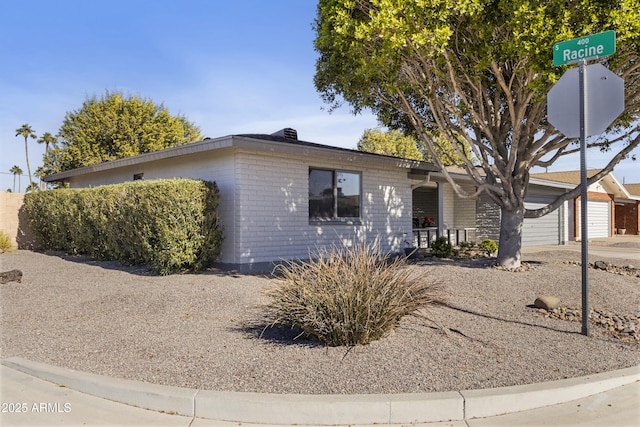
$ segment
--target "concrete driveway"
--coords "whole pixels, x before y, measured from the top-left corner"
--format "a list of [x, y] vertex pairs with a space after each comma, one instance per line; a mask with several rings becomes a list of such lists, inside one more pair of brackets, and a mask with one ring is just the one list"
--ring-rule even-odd
[[[636, 235], [617, 235], [607, 238], [590, 239], [588, 247], [588, 255], [595, 256], [628, 260], [630, 264], [638, 266], [640, 263], [640, 236]], [[568, 250], [581, 252], [582, 242], [570, 242], [565, 245], [555, 245], [533, 246], [523, 248], [522, 253], [526, 254], [554, 250]]]

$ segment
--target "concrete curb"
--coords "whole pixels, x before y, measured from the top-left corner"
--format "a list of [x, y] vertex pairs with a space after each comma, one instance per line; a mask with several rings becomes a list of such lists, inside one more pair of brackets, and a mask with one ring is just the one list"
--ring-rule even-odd
[[454, 421], [493, 416], [533, 409], [567, 402], [592, 395], [640, 380], [640, 366], [582, 377], [536, 384], [480, 390], [468, 390], [457, 392], [369, 395], [305, 395], [246, 393], [199, 390], [158, 385], [136, 381], [119, 379], [52, 366], [12, 356], [0, 362], [5, 366], [86, 394], [146, 409], [212, 420], [248, 423], [274, 424], [323, 425], [348, 424], [403, 424]]

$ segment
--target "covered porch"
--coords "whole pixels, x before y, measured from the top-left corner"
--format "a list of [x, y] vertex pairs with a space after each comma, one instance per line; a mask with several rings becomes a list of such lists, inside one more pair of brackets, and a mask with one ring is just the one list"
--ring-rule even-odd
[[[415, 248], [429, 248], [434, 240], [441, 236], [446, 236], [450, 243], [457, 245], [464, 241], [469, 242], [477, 242], [478, 236], [476, 230], [476, 200], [462, 198], [457, 195], [450, 184], [445, 181], [434, 181], [414, 185], [412, 195], [413, 238], [412, 243]], [[474, 192], [473, 184], [468, 183], [462, 183], [461, 186], [468, 192]]]

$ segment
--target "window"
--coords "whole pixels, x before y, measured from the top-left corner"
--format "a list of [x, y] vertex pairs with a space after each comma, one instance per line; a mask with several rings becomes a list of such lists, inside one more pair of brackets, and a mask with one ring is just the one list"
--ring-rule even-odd
[[144, 177], [144, 173], [138, 173], [133, 175], [133, 179], [134, 181], [137, 180], [142, 180]]
[[351, 172], [311, 168], [309, 171], [309, 218], [327, 220], [360, 219], [361, 194], [361, 174], [356, 172]]

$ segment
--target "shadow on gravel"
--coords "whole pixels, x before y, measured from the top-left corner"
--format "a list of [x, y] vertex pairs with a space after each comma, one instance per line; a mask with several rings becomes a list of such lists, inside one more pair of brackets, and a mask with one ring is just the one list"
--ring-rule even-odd
[[[139, 264], [133, 265], [127, 265], [115, 260], [99, 260], [86, 255], [73, 255], [62, 252], [52, 251], [35, 251], [47, 256], [57, 257], [66, 261], [82, 264], [100, 267], [109, 270], [120, 271], [141, 276], [161, 276], [144, 265]], [[242, 274], [233, 270], [227, 270], [214, 267], [210, 267], [200, 271], [188, 271], [173, 273], [173, 275], [210, 275], [234, 278], [238, 278], [250, 275], [253, 276], [269, 278], [274, 277], [270, 274], [260, 274], [256, 273], [250, 274]]]
[[231, 328], [232, 331], [244, 333], [251, 338], [263, 340], [276, 344], [288, 346], [292, 345], [310, 347], [325, 347], [324, 343], [306, 334], [300, 328], [294, 328], [282, 325], [273, 325], [263, 320], [256, 320], [241, 326]]
[[517, 324], [537, 328], [544, 329], [565, 334], [574, 335], [580, 335], [580, 332], [576, 331], [568, 331], [547, 326], [515, 320], [504, 319], [502, 318], [458, 307], [445, 303], [443, 307], [467, 314], [484, 318], [494, 320], [511, 324]]
[[[496, 267], [497, 263], [495, 258], [481, 258], [477, 259], [461, 258], [441, 258], [431, 257], [420, 260], [412, 261], [408, 262], [413, 265], [429, 267], [440, 266], [450, 266], [463, 267], [473, 269], [491, 269]], [[546, 264], [545, 262], [534, 260], [527, 260], [523, 259], [521, 264], [532, 266], [541, 266]]]

